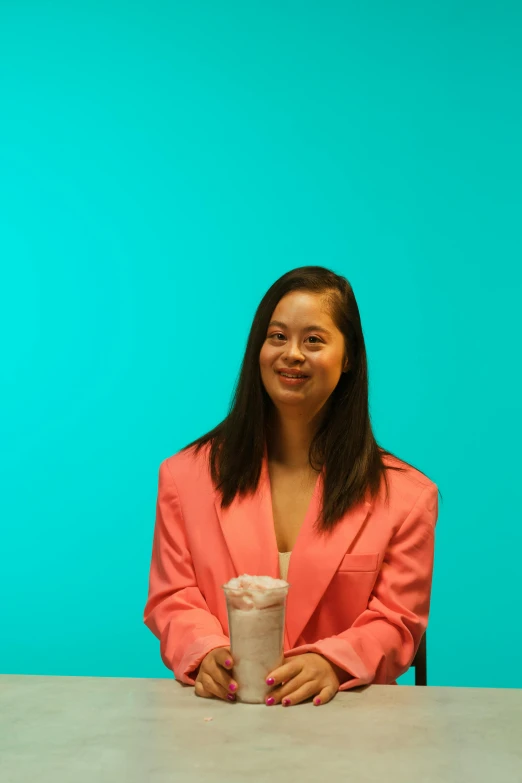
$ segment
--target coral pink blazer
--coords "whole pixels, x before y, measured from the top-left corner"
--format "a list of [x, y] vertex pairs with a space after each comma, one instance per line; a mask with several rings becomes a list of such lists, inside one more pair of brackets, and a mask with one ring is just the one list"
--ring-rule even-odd
[[[306, 652], [318, 652], [352, 676], [340, 688], [344, 690], [369, 683], [391, 684], [409, 668], [427, 625], [434, 557], [434, 532], [438, 509], [436, 485], [417, 471], [408, 467], [405, 473], [389, 471], [389, 503], [385, 503], [384, 486], [373, 502], [369, 497], [347, 513], [328, 536], [320, 536], [312, 529], [322, 498], [323, 474], [319, 474], [317, 485], [290, 559], [288, 579], [291, 585], [288, 598], [284, 644], [286, 657]], [[278, 554], [274, 528], [266, 447], [257, 492], [244, 498], [236, 497], [229, 509], [222, 509], [208, 469], [208, 445], [196, 456], [193, 448], [166, 459], [160, 466], [156, 517], [148, 595], [143, 621], [160, 640], [161, 656], [166, 666], [184, 683], [194, 684], [194, 672], [209, 650], [229, 644], [227, 614], [222, 585], [239, 574], [279, 576]], [[385, 457], [386, 464], [405, 465], [394, 458]]]

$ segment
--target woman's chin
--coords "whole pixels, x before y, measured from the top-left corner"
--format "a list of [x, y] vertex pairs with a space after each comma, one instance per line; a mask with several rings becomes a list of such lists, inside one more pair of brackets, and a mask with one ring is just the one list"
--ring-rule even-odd
[[288, 390], [286, 391], [279, 391], [277, 394], [271, 395], [272, 402], [274, 403], [275, 407], [301, 406], [309, 403], [307, 395], [300, 390]]

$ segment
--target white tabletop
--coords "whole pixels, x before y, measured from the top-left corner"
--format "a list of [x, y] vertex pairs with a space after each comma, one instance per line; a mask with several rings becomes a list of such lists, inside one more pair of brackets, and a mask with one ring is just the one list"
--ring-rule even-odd
[[193, 690], [172, 680], [18, 676], [1, 676], [0, 681], [0, 782], [5, 783], [119, 783], [226, 783], [254, 781], [305, 783], [396, 783], [518, 783], [522, 781], [522, 690], [375, 686], [339, 695], [329, 704], [318, 708], [308, 703], [288, 708], [234, 704], [198, 699]]

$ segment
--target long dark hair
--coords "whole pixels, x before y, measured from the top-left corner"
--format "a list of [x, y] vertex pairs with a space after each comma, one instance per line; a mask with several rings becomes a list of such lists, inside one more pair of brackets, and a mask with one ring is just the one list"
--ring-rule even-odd
[[311, 443], [309, 455], [310, 465], [318, 469], [325, 467], [323, 502], [317, 530], [330, 531], [349, 509], [361, 502], [369, 489], [372, 497], [378, 494], [383, 478], [388, 496], [387, 470], [405, 471], [407, 467], [384, 465], [383, 456], [394, 456], [378, 445], [373, 434], [369, 413], [367, 357], [358, 306], [351, 286], [346, 278], [320, 266], [304, 266], [290, 271], [278, 279], [265, 294], [256, 311], [250, 331], [240, 373], [228, 415], [216, 428], [186, 446], [183, 450], [196, 446], [196, 453], [206, 444], [210, 443], [209, 464], [212, 479], [216, 488], [222, 494], [221, 505], [227, 508], [238, 493], [242, 495], [256, 490], [260, 476], [270, 409], [273, 404], [262, 383], [259, 362], [260, 351], [266, 338], [269, 322], [278, 302], [289, 293], [297, 290], [327, 295], [332, 319], [344, 336], [351, 369], [342, 374], [328, 401], [327, 412]]

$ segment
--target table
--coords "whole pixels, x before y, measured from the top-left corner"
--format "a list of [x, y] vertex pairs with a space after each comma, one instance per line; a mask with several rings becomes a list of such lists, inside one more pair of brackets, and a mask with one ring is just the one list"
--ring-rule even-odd
[[347, 783], [468, 783], [519, 783], [522, 779], [522, 690], [436, 687], [372, 686], [338, 695], [331, 703], [318, 708], [309, 703], [288, 708], [224, 703], [196, 698], [192, 689], [170, 679], [125, 679], [80, 677], [0, 676], [0, 780], [4, 783], [119, 783], [232, 783], [236, 782]]

